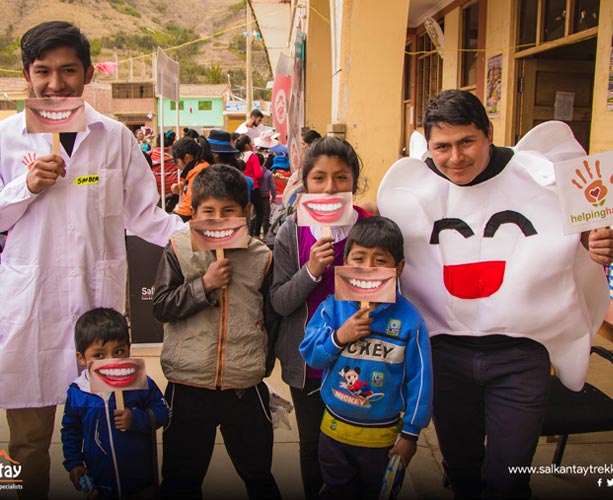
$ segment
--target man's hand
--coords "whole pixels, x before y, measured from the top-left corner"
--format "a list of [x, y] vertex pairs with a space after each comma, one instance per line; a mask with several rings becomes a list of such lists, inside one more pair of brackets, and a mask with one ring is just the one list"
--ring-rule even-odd
[[59, 176], [65, 177], [66, 173], [64, 160], [60, 156], [54, 155], [47, 155], [38, 158], [30, 169], [26, 177], [26, 184], [29, 191], [34, 194], [38, 194], [46, 188], [55, 184]]
[[375, 308], [371, 306], [367, 308], [359, 310], [346, 320], [344, 324], [336, 331], [336, 336], [339, 342], [343, 344], [348, 344], [369, 335], [371, 332], [371, 324], [374, 320], [367, 314]]
[[82, 475], [87, 474], [87, 470], [84, 466], [80, 465], [81, 466], [77, 466], [70, 470], [69, 475], [71, 481], [74, 487], [80, 492], [81, 489], [79, 481]]
[[223, 287], [228, 285], [230, 282], [232, 274], [232, 267], [228, 258], [225, 258], [211, 263], [202, 279], [205, 291], [207, 293], [214, 289]]
[[333, 238], [329, 237], [322, 237], [311, 247], [310, 252], [309, 261], [307, 262], [307, 266], [310, 273], [316, 278], [320, 277], [328, 267], [334, 260], [334, 255]]
[[121, 431], [125, 431], [129, 430], [130, 426], [131, 426], [132, 414], [131, 410], [127, 409], [121, 410], [114, 410], [114, 423], [116, 428]]
[[417, 442], [412, 440], [405, 439], [400, 437], [390, 451], [388, 455], [390, 458], [395, 455], [399, 455], [405, 468], [407, 467], [410, 461], [416, 452], [417, 446]]
[[611, 264], [613, 261], [613, 230], [609, 228], [600, 228], [594, 230], [583, 232], [581, 236], [582, 242], [584, 246], [588, 251], [592, 260], [600, 264], [607, 265]]

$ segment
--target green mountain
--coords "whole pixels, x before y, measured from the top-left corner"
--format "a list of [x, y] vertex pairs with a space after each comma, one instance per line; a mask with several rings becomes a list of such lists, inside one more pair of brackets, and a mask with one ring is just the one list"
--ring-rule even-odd
[[[150, 55], [156, 52], [158, 46], [162, 47], [170, 57], [180, 62], [182, 83], [225, 83], [230, 73], [233, 89], [244, 86], [245, 72], [246, 1], [242, 0], [175, 0], [171, 1], [153, 0], [65, 0], [0, 0], [0, 7], [5, 21], [0, 28], [0, 76], [16, 76], [3, 70], [20, 70], [19, 38], [28, 28], [47, 20], [63, 20], [76, 24], [90, 39], [94, 63], [117, 60], [119, 64], [118, 80], [130, 79], [151, 78], [152, 59]], [[272, 78], [264, 45], [261, 39], [254, 39], [252, 57], [254, 87], [265, 87], [265, 82]], [[116, 78], [98, 73], [95, 78], [101, 82]]]

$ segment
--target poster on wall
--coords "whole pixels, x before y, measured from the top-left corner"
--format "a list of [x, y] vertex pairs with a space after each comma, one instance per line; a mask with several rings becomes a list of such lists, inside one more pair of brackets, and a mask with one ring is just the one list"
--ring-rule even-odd
[[295, 46], [294, 65], [292, 75], [292, 82], [289, 112], [289, 131], [288, 146], [291, 172], [294, 172], [299, 168], [301, 160], [301, 135], [304, 122], [303, 83], [303, 74], [305, 39], [305, 35], [301, 30], [297, 30], [295, 37]]
[[611, 43], [610, 63], [609, 74], [608, 86], [607, 111], [613, 111], [613, 39]]
[[272, 110], [273, 124], [277, 132], [279, 132], [279, 142], [282, 144], [287, 144], [288, 128], [288, 118], [292, 81], [293, 59], [285, 54], [281, 54], [278, 61], [274, 79], [272, 94]]
[[500, 116], [500, 107], [502, 83], [501, 81], [502, 73], [502, 54], [499, 54], [488, 59], [488, 65], [487, 81], [486, 96], [486, 108], [489, 118], [496, 118]]

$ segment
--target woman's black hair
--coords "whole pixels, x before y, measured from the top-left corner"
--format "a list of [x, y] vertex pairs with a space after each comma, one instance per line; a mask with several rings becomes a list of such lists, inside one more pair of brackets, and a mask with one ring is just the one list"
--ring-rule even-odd
[[314, 129], [310, 129], [305, 131], [302, 135], [302, 140], [308, 145], [309, 145], [316, 140], [322, 137], [320, 133]]
[[86, 349], [94, 343], [100, 341], [103, 345], [110, 341], [125, 341], [129, 346], [130, 342], [128, 325], [125, 317], [117, 311], [111, 308], [96, 308], [86, 312], [80, 316], [75, 325], [75, 335], [74, 335], [76, 351], [84, 355]]
[[247, 145], [252, 143], [251, 137], [246, 134], [242, 134], [236, 139], [235, 144], [235, 148], [240, 152], [246, 151], [244, 150]]
[[198, 137], [197, 139], [193, 139], [192, 137], [186, 136], [176, 142], [172, 147], [171, 152], [174, 160], [179, 159], [183, 160], [187, 154], [191, 154], [197, 164], [202, 161], [205, 161], [210, 164], [215, 163], [210, 148], [210, 146], [206, 138], [202, 137]]
[[223, 153], [212, 153], [214, 158], [214, 162], [218, 164], [222, 164], [232, 166], [239, 169], [238, 157], [237, 159], [237, 153], [225, 152]]
[[361, 161], [354, 149], [348, 142], [340, 138], [329, 136], [324, 136], [312, 143], [306, 150], [302, 163], [302, 181], [305, 190], [308, 190], [307, 185], [307, 175], [321, 156], [334, 157], [347, 164], [351, 169], [353, 173], [353, 193], [357, 192], [359, 176], [361, 171]]

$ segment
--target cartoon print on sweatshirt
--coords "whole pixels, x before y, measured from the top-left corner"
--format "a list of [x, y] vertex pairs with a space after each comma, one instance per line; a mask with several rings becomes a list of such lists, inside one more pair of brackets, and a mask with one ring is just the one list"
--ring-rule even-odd
[[369, 383], [360, 379], [361, 371], [361, 367], [351, 367], [347, 365], [337, 373], [340, 376], [339, 387], [345, 390], [333, 389], [334, 396], [346, 403], [361, 406], [369, 407], [371, 402], [379, 401], [384, 397], [384, 393], [375, 393], [369, 389]]

